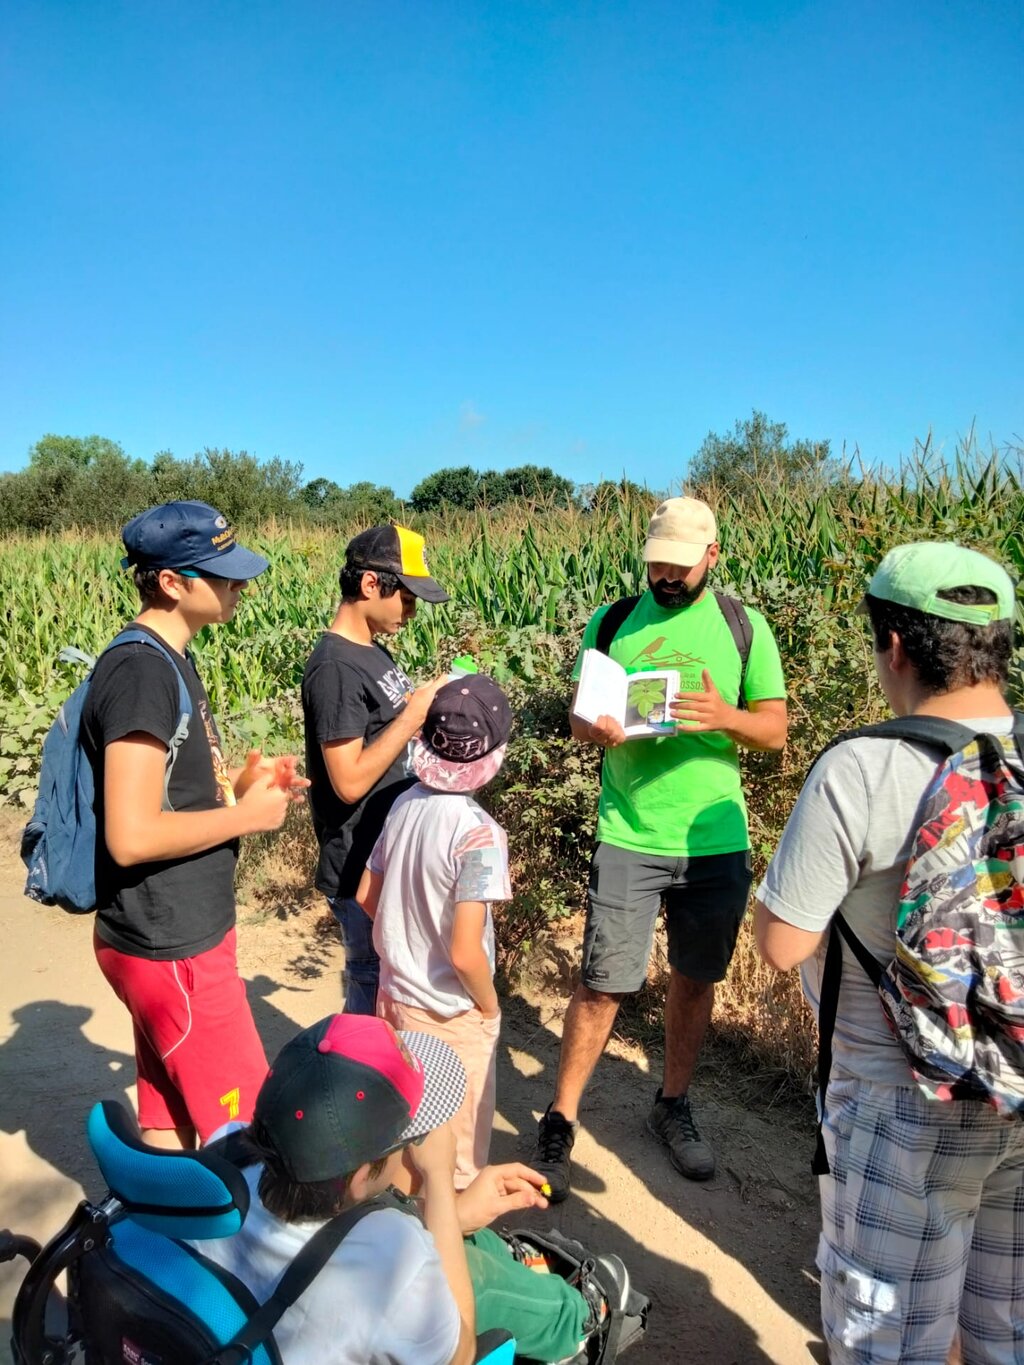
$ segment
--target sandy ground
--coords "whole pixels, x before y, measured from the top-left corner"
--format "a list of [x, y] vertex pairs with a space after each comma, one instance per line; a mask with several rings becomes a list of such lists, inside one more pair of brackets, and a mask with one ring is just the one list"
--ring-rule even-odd
[[[808, 1168], [812, 1134], [788, 1114], [765, 1114], [726, 1102], [721, 1082], [696, 1089], [702, 1125], [715, 1144], [720, 1168], [715, 1180], [699, 1186], [679, 1178], [642, 1124], [655, 1084], [640, 1050], [613, 1043], [592, 1084], [578, 1142], [574, 1194], [563, 1206], [524, 1218], [559, 1226], [596, 1249], [618, 1252], [652, 1302], [648, 1336], [625, 1357], [634, 1362], [708, 1362], [714, 1365], [799, 1365], [826, 1360], [817, 1327], [817, 1286], [813, 1260], [817, 1221], [816, 1192]], [[103, 1193], [82, 1133], [85, 1114], [95, 1098], [134, 1098], [129, 1018], [100, 976], [91, 952], [92, 920], [34, 906], [20, 895], [21, 880], [9, 828], [0, 847], [0, 923], [4, 929], [0, 976], [0, 1224], [43, 1240], [57, 1230], [81, 1196]], [[314, 913], [288, 908], [268, 918], [240, 920], [240, 954], [256, 1019], [270, 1055], [299, 1027], [339, 1007], [341, 948]], [[550, 993], [506, 1001], [493, 1160], [529, 1157], [537, 1116], [552, 1093], [564, 999]], [[7, 1362], [11, 1305], [24, 1262], [0, 1268], [0, 1361]]]

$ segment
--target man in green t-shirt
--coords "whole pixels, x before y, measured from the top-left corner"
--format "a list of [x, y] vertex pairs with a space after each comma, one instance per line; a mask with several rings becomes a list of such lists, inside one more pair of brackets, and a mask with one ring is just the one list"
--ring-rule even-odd
[[[687, 1091], [712, 1010], [715, 982], [725, 977], [746, 906], [751, 876], [748, 831], [736, 746], [780, 751], [787, 734], [785, 685], [777, 647], [764, 617], [746, 607], [751, 636], [745, 671], [732, 626], [707, 582], [719, 556], [715, 518], [708, 505], [690, 497], [663, 501], [652, 517], [644, 550], [649, 585], [606, 649], [628, 673], [657, 669], [678, 670], [681, 690], [668, 709], [678, 728], [666, 736], [627, 739], [621, 725], [608, 714], [591, 723], [571, 713], [572, 736], [605, 749], [596, 847], [591, 870], [580, 980], [566, 1016], [554, 1099], [541, 1119], [534, 1168], [546, 1176], [555, 1203], [569, 1194], [571, 1155], [582, 1093], [607, 1043], [622, 998], [644, 984], [659, 909], [666, 907], [670, 976], [665, 1011], [664, 1077], [646, 1125], [668, 1147], [673, 1166], [690, 1179], [708, 1179], [714, 1174], [714, 1153], [695, 1126]], [[589, 621], [573, 677], [578, 683], [584, 650], [596, 648], [605, 605]]]

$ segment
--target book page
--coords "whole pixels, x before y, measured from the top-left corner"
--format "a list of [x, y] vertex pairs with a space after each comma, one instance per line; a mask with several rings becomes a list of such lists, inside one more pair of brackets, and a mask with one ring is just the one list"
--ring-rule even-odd
[[573, 710], [575, 715], [588, 722], [593, 723], [606, 713], [623, 724], [627, 676], [624, 669], [609, 657], [598, 650], [589, 649], [584, 652], [580, 678], [578, 683], [576, 699]]
[[627, 679], [623, 726], [628, 737], [675, 733], [677, 727], [669, 712], [669, 704], [679, 689], [679, 673], [672, 670], [663, 671], [659, 670], [631, 674]]

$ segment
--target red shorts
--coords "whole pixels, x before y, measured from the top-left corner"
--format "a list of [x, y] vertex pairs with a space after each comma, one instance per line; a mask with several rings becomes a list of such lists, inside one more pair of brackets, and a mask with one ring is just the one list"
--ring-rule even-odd
[[269, 1068], [237, 968], [235, 932], [233, 928], [217, 946], [195, 957], [169, 961], [154, 961], [125, 954], [94, 936], [94, 949], [101, 971], [129, 1011], [133, 1024], [138, 1077], [138, 1107], [140, 1128], [166, 1129], [193, 1126], [202, 1141], [228, 1120], [251, 1121], [257, 1092]]

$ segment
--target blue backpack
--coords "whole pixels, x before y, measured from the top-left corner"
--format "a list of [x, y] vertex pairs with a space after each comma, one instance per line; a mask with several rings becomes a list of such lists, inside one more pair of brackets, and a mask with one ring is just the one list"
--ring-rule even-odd
[[[94, 773], [80, 745], [81, 718], [92, 676], [92, 672], [62, 705], [43, 745], [38, 795], [21, 840], [21, 856], [28, 870], [24, 895], [45, 905], [58, 905], [73, 913], [91, 912], [96, 906], [95, 871], [96, 830]], [[129, 627], [117, 635], [103, 652], [128, 643], [143, 643], [163, 654], [178, 680], [180, 719], [169, 745], [165, 769], [163, 809], [171, 809], [168, 797], [170, 777], [180, 747], [187, 736], [193, 707], [186, 684], [168, 649], [143, 630]]]

